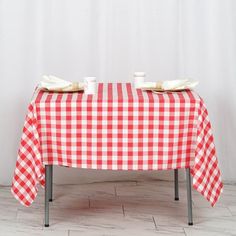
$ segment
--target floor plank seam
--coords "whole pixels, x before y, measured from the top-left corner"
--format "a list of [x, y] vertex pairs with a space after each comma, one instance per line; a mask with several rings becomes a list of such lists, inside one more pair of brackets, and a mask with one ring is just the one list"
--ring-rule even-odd
[[156, 231], [158, 231], [158, 229], [154, 216], [152, 216], [152, 218], [155, 228]]
[[233, 213], [227, 205], [226, 209], [227, 208], [231, 215], [232, 216], [234, 216]]
[[183, 226], [183, 231], [185, 235], [186, 236], [187, 236], [187, 234], [185, 228]]
[[125, 212], [124, 205], [122, 203], [122, 209], [123, 215], [125, 218]]

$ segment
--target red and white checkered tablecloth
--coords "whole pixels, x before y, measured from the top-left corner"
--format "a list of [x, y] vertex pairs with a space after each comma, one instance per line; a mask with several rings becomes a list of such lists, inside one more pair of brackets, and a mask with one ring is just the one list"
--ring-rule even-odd
[[193, 179], [193, 187], [203, 195], [214, 206], [223, 188], [210, 124], [207, 111], [203, 101], [196, 93], [192, 91], [158, 94], [134, 89], [130, 83], [99, 83], [97, 95], [86, 95], [82, 93], [60, 93], [44, 92], [37, 89], [29, 106], [23, 130], [12, 186], [12, 194], [24, 205], [29, 206], [35, 199], [38, 189], [38, 183], [44, 186], [44, 165], [49, 164], [81, 168], [119, 170], [162, 170], [191, 167], [191, 172]]

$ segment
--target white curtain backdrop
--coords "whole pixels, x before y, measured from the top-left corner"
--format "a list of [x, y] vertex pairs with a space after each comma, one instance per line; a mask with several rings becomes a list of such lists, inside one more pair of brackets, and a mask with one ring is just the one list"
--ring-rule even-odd
[[[236, 181], [236, 94], [236, 1], [232, 0], [65, 0], [0, 0], [0, 82], [1, 87], [0, 98], [0, 184], [10, 184], [15, 165], [16, 157], [25, 115], [32, 93], [42, 74], [53, 74], [68, 80], [80, 81], [85, 76], [96, 76], [99, 81], [119, 81], [123, 82], [132, 81], [132, 72], [137, 71], [146, 71], [148, 81], [192, 78], [200, 81], [197, 91], [205, 100], [212, 123], [220, 166], [225, 181]], [[56, 171], [56, 182], [80, 182], [117, 179], [127, 179], [164, 177], [164, 172], [155, 173], [139, 172], [122, 172], [116, 173], [108, 171], [65, 170], [59, 167]]]

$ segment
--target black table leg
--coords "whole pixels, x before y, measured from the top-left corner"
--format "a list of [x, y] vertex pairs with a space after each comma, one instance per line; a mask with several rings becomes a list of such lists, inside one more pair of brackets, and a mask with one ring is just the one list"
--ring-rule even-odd
[[50, 183], [49, 186], [50, 184], [49, 197], [49, 201], [52, 202], [53, 200], [53, 165], [51, 165], [49, 166], [50, 176]]
[[175, 200], [178, 201], [179, 199], [179, 192], [178, 177], [178, 169], [175, 169], [174, 171], [174, 175], [175, 189]]
[[186, 171], [186, 179], [187, 189], [187, 193], [188, 209], [188, 223], [189, 225], [193, 225], [192, 207], [192, 200], [191, 185], [191, 181], [190, 168], [187, 168]]
[[49, 201], [50, 185], [50, 167], [49, 165], [45, 165], [45, 227], [49, 227]]

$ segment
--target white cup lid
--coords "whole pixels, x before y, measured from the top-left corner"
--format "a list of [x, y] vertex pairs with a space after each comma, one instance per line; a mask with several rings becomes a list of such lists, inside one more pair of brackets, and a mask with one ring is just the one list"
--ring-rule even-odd
[[143, 77], [147, 74], [144, 72], [134, 72], [134, 76], [140, 77], [138, 76]]
[[96, 77], [84, 77], [84, 80], [88, 82], [96, 82]]

